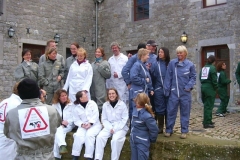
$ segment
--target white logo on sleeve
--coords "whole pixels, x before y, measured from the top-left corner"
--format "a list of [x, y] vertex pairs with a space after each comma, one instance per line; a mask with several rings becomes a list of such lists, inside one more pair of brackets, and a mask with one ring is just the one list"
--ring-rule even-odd
[[21, 129], [21, 134], [23, 139], [42, 136], [50, 134], [49, 117], [47, 108], [43, 106], [44, 107], [35, 107], [18, 110], [19, 120], [20, 125]]
[[202, 68], [201, 79], [207, 79], [208, 77], [209, 72], [210, 68], [211, 67], [204, 67]]

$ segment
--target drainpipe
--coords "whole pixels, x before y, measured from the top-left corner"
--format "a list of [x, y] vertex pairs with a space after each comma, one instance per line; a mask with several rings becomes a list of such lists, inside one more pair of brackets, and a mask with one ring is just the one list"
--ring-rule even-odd
[[95, 50], [98, 46], [98, 4], [102, 3], [104, 0], [94, 0], [95, 4], [95, 8], [96, 6], [95, 11]]

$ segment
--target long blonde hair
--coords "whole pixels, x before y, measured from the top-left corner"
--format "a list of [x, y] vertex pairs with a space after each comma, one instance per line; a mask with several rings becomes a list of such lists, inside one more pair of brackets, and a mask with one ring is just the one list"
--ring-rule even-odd
[[137, 105], [142, 106], [144, 108], [154, 117], [154, 112], [153, 114], [151, 103], [150, 105], [150, 100], [147, 94], [143, 93], [139, 93], [134, 100], [136, 104]]

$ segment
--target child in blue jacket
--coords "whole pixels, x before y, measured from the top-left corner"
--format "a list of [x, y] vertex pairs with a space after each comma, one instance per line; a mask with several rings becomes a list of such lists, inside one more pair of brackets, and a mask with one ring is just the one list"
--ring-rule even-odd
[[131, 151], [131, 160], [148, 160], [149, 156], [149, 153], [150, 143], [155, 143], [158, 135], [158, 127], [154, 118], [154, 115], [150, 105], [150, 100], [146, 93], [140, 93], [135, 97], [136, 108], [133, 112], [132, 118], [130, 139]]

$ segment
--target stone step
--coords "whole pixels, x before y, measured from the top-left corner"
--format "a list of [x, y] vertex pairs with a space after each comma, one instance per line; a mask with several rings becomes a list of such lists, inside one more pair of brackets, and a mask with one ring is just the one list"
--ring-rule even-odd
[[[192, 159], [201, 160], [211, 160], [215, 159], [222, 160], [235, 160], [239, 159], [240, 155], [240, 141], [224, 140], [215, 139], [203, 137], [199, 137], [194, 135], [188, 135], [187, 139], [180, 139], [179, 136], [181, 135], [173, 134], [171, 137], [167, 138], [160, 134], [158, 137], [157, 142], [151, 145], [150, 151], [150, 155], [149, 159], [152, 160], [194, 160]], [[129, 134], [125, 141], [122, 151], [121, 155], [120, 160], [130, 160], [131, 151], [130, 148]], [[71, 152], [73, 141], [73, 137], [72, 139], [73, 131], [67, 134], [66, 140], [68, 145], [67, 147], [69, 154], [64, 155], [62, 159], [65, 160], [72, 160]], [[104, 156], [103, 160], [110, 160], [111, 153], [110, 140], [109, 140], [105, 148]], [[84, 160], [83, 155], [85, 150], [83, 146], [83, 148], [79, 160]]]

